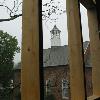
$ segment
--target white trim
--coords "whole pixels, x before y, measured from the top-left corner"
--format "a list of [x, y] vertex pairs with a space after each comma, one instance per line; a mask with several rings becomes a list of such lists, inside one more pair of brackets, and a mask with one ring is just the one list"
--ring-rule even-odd
[[62, 81], [62, 98], [65, 99], [69, 99], [69, 97], [64, 95], [64, 89], [66, 89], [66, 93], [68, 93], [69, 86], [68, 85], [68, 80], [64, 79]]

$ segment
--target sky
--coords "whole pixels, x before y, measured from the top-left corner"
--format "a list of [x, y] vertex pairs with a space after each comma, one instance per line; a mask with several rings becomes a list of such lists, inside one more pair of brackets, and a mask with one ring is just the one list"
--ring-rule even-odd
[[[8, 33], [13, 36], [17, 36], [16, 37], [18, 41], [18, 45], [21, 49], [22, 34], [22, 17], [20, 17], [12, 21], [4, 22], [0, 22], [0, 30], [4, 30], [3, 31]], [[7, 9], [3, 7], [0, 7], [0, 19], [3, 18], [8, 18], [9, 16], [9, 10], [7, 13]], [[14, 63], [17, 63], [21, 61], [21, 53], [17, 53], [14, 58]], [[12, 8], [13, 2], [12, 1], [14, 0], [7, 0], [6, 5], [11, 8]], [[1, 2], [4, 0], [0, 0]], [[20, 14], [20, 9], [19, 12]], [[21, 7], [20, 8], [21, 10]]]
[[[61, 12], [57, 12], [58, 14], [58, 15], [52, 14], [51, 19], [56, 18], [58, 19], [55, 21], [53, 21], [49, 19], [43, 20], [43, 45], [44, 49], [50, 48], [51, 46], [51, 41], [50, 43], [51, 36], [50, 32], [55, 24], [59, 29], [60, 31], [61, 29], [61, 45], [64, 46], [62, 45], [67, 45], [68, 43], [68, 39], [67, 24], [67, 16], [65, 12], [60, 15], [59, 14]], [[4, 30], [2, 31], [7, 32], [13, 36], [17, 36], [16, 37], [18, 40], [18, 44], [21, 48], [22, 38], [22, 17], [20, 17], [12, 21], [6, 22], [1, 22], [0, 25], [0, 30]], [[81, 5], [81, 14], [82, 18], [81, 23], [82, 21], [82, 26], [83, 40], [85, 41], [89, 41], [89, 39], [88, 32], [89, 34], [88, 26], [88, 22], [86, 9]], [[10, 15], [8, 14], [6, 9], [2, 7], [0, 7], [0, 19], [3, 18], [7, 17]], [[19, 54], [16, 54], [14, 61], [16, 63], [20, 62], [21, 60], [21, 53], [17, 53]], [[65, 11], [66, 7], [66, 0], [61, 0], [61, 2], [59, 8], [64, 9]], [[13, 5], [13, 3], [11, 3], [11, 0], [7, 0], [7, 4], [9, 7], [13, 7], [10, 5]], [[43, 0], [43, 4], [44, 4], [48, 2], [50, 2], [50, 0]], [[57, 4], [59, 0], [55, 0], [54, 6], [55, 5]], [[44, 7], [41, 9], [45, 10], [49, 8]]]
[[[62, 14], [57, 16], [55, 15], [53, 15], [54, 18], [54, 16], [58, 17], [57, 21], [56, 22], [49, 20], [48, 21], [44, 20], [43, 23], [43, 30], [44, 40], [43, 38], [44, 47], [45, 49], [50, 47], [51, 45], [51, 40], [50, 42], [51, 36], [50, 32], [54, 26], [55, 24], [59, 29], [60, 31], [61, 29], [61, 45], [63, 46], [64, 45], [68, 45], [68, 37], [67, 22], [67, 14], [65, 13]], [[87, 15], [87, 11], [81, 4], [81, 10], [80, 8], [81, 15], [82, 21], [81, 19], [82, 27], [83, 41], [89, 41], [89, 37], [88, 22]], [[61, 0], [62, 4], [61, 3], [61, 8], [66, 9], [66, 0]], [[42, 3], [50, 2], [49, 1], [49, 0], [47, 0]], [[56, 0], [56, 2], [59, 2], [59, 0]], [[46, 9], [45, 7], [44, 9]], [[45, 38], [46, 37], [48, 38]], [[49, 42], [46, 42], [47, 41]]]

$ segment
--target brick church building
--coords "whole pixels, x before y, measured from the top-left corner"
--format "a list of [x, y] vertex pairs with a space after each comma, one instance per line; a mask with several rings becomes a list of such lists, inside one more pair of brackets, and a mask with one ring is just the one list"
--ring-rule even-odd
[[[70, 100], [70, 77], [69, 58], [68, 45], [62, 46], [61, 47], [61, 42], [60, 35], [61, 31], [58, 29], [56, 25], [55, 25], [51, 31], [50, 30], [51, 36], [51, 48], [45, 49], [43, 49], [43, 62], [44, 78], [44, 83], [45, 95], [49, 95], [52, 94], [55, 98], [57, 100]], [[83, 43], [84, 55], [84, 63], [85, 73], [84, 71], [86, 82], [86, 86], [87, 96], [93, 95], [92, 94], [92, 68], [90, 58], [90, 46], [89, 41], [87, 41]], [[20, 82], [21, 64], [19, 64], [19, 65], [15, 67], [14, 79], [14, 83], [19, 84]], [[14, 100], [18, 100], [16, 97], [20, 89], [18, 88], [16, 89], [15, 89], [13, 93], [14, 93]], [[17, 93], [16, 91], [17, 89]]]

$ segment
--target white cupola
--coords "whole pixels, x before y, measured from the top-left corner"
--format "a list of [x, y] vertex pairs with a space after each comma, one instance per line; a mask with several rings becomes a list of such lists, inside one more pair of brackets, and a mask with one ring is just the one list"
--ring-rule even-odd
[[54, 46], [61, 46], [61, 44], [60, 33], [61, 31], [57, 28], [56, 24], [50, 32], [51, 34], [51, 47]]

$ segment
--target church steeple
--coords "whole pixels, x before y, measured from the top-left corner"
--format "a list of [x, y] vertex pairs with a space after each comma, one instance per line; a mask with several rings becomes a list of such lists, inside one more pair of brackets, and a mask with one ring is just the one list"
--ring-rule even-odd
[[53, 29], [50, 31], [51, 35], [51, 46], [61, 46], [61, 42], [60, 35], [61, 31], [58, 29], [56, 25], [54, 25]]

